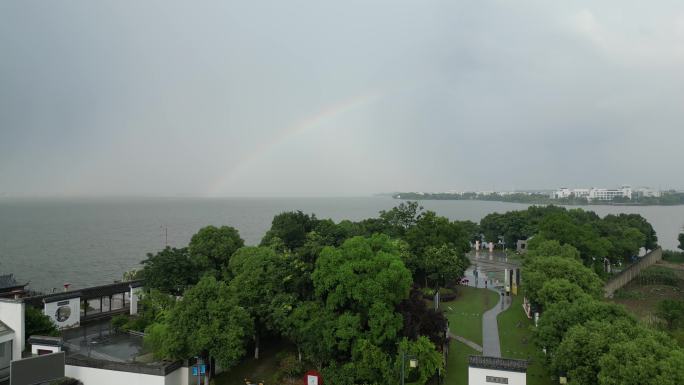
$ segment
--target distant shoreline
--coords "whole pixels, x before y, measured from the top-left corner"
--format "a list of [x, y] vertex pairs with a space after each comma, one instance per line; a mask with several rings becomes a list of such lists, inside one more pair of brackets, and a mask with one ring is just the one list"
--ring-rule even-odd
[[543, 194], [535, 193], [488, 194], [468, 193], [418, 193], [411, 192], [407, 193], [398, 193], [392, 194], [392, 199], [403, 200], [448, 200], [471, 201], [483, 201], [540, 205], [577, 206], [677, 206], [684, 205], [684, 193], [677, 193], [675, 192], [665, 195], [661, 198], [644, 198], [643, 200], [633, 201], [626, 200], [622, 201], [590, 201], [584, 198], [576, 199], [572, 198], [554, 199]]

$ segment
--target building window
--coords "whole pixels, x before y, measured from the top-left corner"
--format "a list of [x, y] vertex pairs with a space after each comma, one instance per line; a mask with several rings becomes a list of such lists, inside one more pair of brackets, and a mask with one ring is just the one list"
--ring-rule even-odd
[[486, 382], [490, 383], [503, 384], [508, 384], [508, 378], [491, 376], [486, 376]]

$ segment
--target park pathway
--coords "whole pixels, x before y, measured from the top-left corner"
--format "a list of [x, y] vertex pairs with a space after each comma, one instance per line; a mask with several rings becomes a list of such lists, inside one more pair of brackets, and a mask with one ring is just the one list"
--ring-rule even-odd
[[461, 336], [454, 335], [453, 333], [449, 332], [449, 337], [452, 338], [456, 339], [457, 341], [461, 342], [475, 350], [480, 353], [484, 352], [483, 351], [483, 347], [479, 345], [472, 341], [465, 338]]
[[[507, 297], [499, 295], [499, 301], [494, 307], [483, 314], [483, 355], [493, 357], [501, 357], [501, 353], [497, 318], [498, 314], [509, 308], [512, 301], [511, 297]], [[498, 293], [501, 291], [490, 287], [489, 289]]]
[[[482, 324], [483, 332], [483, 337], [482, 352], [484, 356], [501, 357], [501, 352], [497, 319], [498, 314], [506, 310], [510, 305], [512, 301], [512, 297], [505, 297], [500, 295], [500, 290], [491, 287], [489, 284], [487, 288], [499, 294], [499, 300], [495, 306], [483, 314], [483, 320]], [[485, 279], [480, 275], [476, 286], [480, 288], [485, 288]], [[471, 286], [475, 286], [475, 278], [471, 271], [467, 276], [470, 281]]]

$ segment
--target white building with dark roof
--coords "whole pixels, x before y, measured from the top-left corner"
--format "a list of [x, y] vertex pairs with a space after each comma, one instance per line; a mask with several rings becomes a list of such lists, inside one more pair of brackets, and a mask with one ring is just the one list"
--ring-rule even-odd
[[526, 376], [528, 361], [524, 360], [502, 358], [500, 357], [478, 356], [469, 356], [468, 385], [488, 385], [497, 384], [520, 385], [526, 385]]

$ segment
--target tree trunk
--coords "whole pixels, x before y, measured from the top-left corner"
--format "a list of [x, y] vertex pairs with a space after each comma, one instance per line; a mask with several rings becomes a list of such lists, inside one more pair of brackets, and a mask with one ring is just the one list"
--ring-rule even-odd
[[255, 334], [255, 343], [254, 358], [258, 360], [259, 358], [259, 334], [257, 331]]
[[300, 364], [302, 361], [302, 355], [300, 346], [297, 346], [298, 353], [298, 357]]

